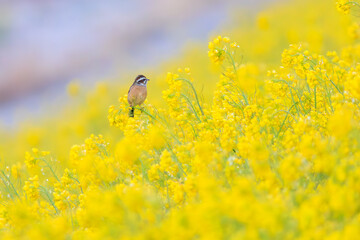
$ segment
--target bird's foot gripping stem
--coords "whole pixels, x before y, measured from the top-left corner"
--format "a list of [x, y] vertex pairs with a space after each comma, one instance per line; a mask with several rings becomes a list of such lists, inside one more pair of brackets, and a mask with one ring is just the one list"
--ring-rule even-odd
[[134, 117], [134, 107], [130, 107], [132, 108], [129, 110], [129, 117]]

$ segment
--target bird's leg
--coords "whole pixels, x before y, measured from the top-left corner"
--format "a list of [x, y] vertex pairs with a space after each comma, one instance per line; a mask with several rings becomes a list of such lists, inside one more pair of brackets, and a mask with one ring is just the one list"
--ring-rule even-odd
[[132, 108], [129, 110], [129, 117], [134, 117], [134, 107], [130, 107]]

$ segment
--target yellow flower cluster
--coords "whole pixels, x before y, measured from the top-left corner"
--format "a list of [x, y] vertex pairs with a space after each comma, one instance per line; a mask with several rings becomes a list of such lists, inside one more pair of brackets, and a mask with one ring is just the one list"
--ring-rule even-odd
[[347, 0], [337, 0], [336, 3], [336, 7], [338, 10], [339, 11], [343, 13], [344, 14], [349, 14], [351, 6], [352, 5], [354, 4], [351, 1]]
[[231, 59], [233, 54], [233, 50], [231, 49], [235, 49], [239, 47], [237, 43], [235, 42], [230, 43], [230, 39], [227, 37], [218, 36], [218, 37], [213, 40], [214, 41], [209, 42], [208, 47], [209, 48], [208, 55], [211, 61], [216, 64], [221, 64], [226, 58], [230, 58]]
[[25, 181], [25, 185], [23, 188], [27, 197], [31, 200], [36, 200], [40, 197], [39, 190], [39, 186], [38, 177], [37, 175], [33, 176], [35, 177], [29, 178], [29, 181]]
[[[345, 34], [348, 25], [336, 28], [342, 17], [335, 8], [324, 11], [324, 6], [330, 6], [327, 0], [309, 1], [287, 4], [283, 13], [277, 8], [275, 17], [270, 10], [256, 18], [245, 34], [238, 34], [241, 47], [260, 46], [256, 53], [248, 52], [250, 58], [239, 56], [238, 45], [227, 37], [218, 36], [209, 43], [208, 59], [204, 60], [196, 48], [188, 60], [191, 66], [171, 72], [148, 85], [149, 98], [142, 107], [136, 107], [134, 119], [128, 117], [129, 106], [122, 92], [118, 103], [110, 106], [119, 94], [103, 84], [98, 85], [94, 92], [70, 99], [76, 103], [66, 112], [72, 119], [56, 120], [48, 127], [27, 128], [23, 126], [12, 135], [0, 132], [7, 140], [0, 139], [0, 239], [279, 239], [357, 239], [360, 232], [360, 44], [352, 43], [353, 37], [335, 33], [333, 27]], [[322, 21], [314, 21], [314, 15], [303, 12], [285, 23], [283, 18], [298, 14], [300, 6], [323, 12]], [[288, 32], [281, 36], [274, 26], [281, 28], [282, 24], [289, 24]], [[279, 49], [279, 42], [296, 38], [300, 41], [289, 41]], [[320, 44], [324, 51], [316, 51], [320, 39], [325, 42]], [[299, 27], [311, 22], [313, 29]], [[338, 6], [347, 6], [346, 2], [338, 0]], [[317, 29], [313, 22], [325, 24]], [[52, 153], [38, 150], [49, 149]]]
[[[348, 15], [352, 9], [355, 12], [359, 10], [360, 6], [359, 2], [355, 0], [354, 1], [346, 0], [338, 0], [340, 1], [336, 1], [336, 6], [337, 10], [345, 15]], [[359, 24], [356, 19], [349, 27], [348, 25], [348, 34], [351, 38], [355, 40], [359, 39], [360, 35]]]
[[28, 152], [25, 153], [25, 163], [28, 168], [33, 168], [38, 164], [36, 163], [44, 157], [50, 154], [48, 153], [50, 152], [42, 151], [40, 152], [37, 148], [33, 148], [32, 151], [32, 153]]

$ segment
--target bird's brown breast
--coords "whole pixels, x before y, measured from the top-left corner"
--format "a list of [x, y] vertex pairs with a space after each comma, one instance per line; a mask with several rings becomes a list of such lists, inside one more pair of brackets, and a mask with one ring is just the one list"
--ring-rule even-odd
[[147, 90], [146, 86], [133, 85], [132, 87], [131, 85], [128, 95], [128, 101], [130, 106], [133, 107], [139, 105], [141, 105], [145, 100], [147, 96]]

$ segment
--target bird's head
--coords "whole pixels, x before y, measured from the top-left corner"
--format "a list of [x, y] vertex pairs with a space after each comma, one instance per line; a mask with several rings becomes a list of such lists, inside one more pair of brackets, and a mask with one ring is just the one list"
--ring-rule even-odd
[[135, 79], [134, 84], [144, 86], [146, 86], [148, 81], [151, 81], [143, 75], [138, 75]]

